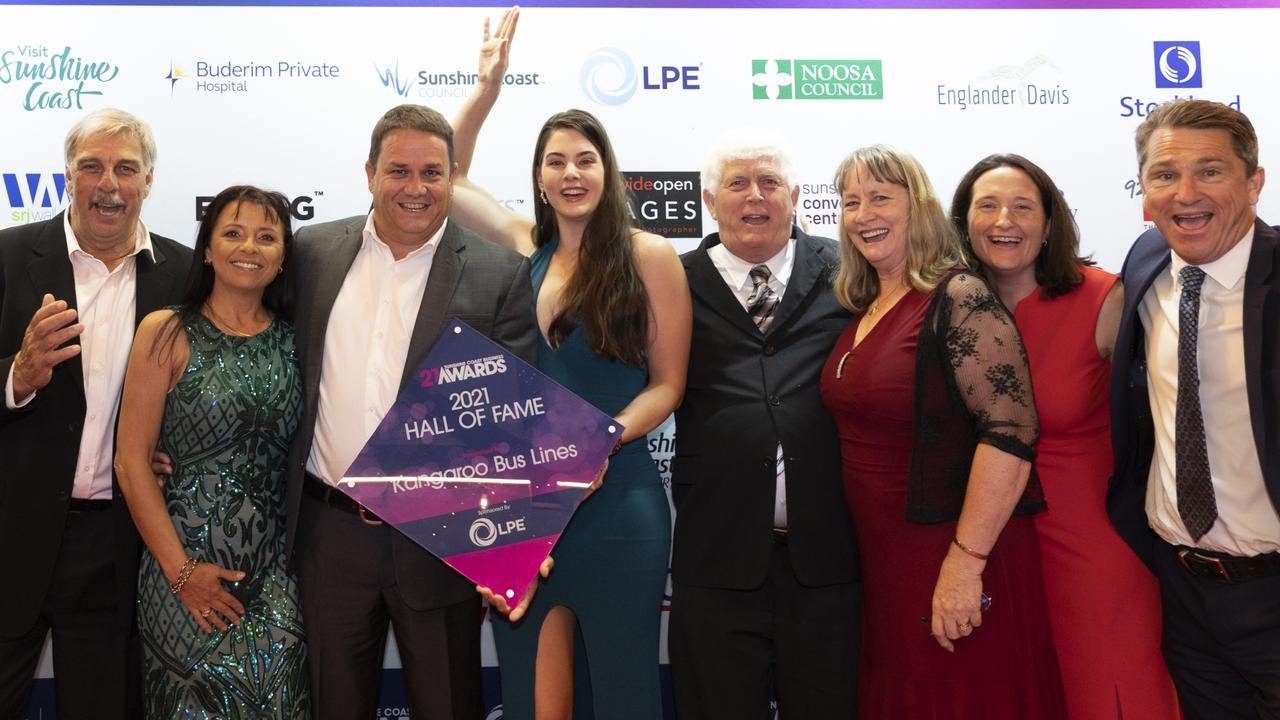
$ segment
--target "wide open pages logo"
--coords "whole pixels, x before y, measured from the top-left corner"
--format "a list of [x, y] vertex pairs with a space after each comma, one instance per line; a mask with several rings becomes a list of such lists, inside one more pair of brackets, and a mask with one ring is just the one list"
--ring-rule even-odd
[[1200, 43], [1196, 41], [1154, 41], [1154, 69], [1157, 88], [1203, 88], [1201, 69]]

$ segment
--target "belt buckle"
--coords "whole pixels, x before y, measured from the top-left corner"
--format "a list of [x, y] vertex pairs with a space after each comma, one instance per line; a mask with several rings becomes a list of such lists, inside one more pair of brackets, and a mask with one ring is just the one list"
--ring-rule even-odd
[[379, 519], [371, 513], [368, 513], [367, 509], [362, 505], [358, 505], [357, 514], [360, 520], [365, 524], [372, 526], [379, 526], [384, 524], [384, 521]]
[[1189, 549], [1179, 551], [1178, 558], [1184, 568], [1193, 573], [1199, 572], [1191, 566], [1193, 561], [1201, 568], [1211, 569], [1222, 581], [1229, 583], [1235, 582], [1220, 558], [1202, 555]]

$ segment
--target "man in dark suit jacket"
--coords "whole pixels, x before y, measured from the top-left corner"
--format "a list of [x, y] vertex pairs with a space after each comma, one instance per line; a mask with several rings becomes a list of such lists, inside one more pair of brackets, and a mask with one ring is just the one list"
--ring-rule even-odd
[[1138, 127], [1137, 140], [1144, 208], [1157, 226], [1137, 239], [1122, 270], [1126, 299], [1116, 348], [1112, 384], [1112, 417], [1115, 466], [1107, 506], [1118, 531], [1160, 579], [1164, 613], [1163, 649], [1187, 718], [1255, 718], [1280, 716], [1280, 433], [1280, 236], [1253, 213], [1264, 179], [1255, 132], [1246, 116], [1219, 103], [1186, 99], [1161, 105]]
[[472, 719], [482, 715], [479, 638], [480, 604], [472, 583], [334, 487], [451, 319], [460, 318], [530, 363], [536, 356], [528, 260], [447, 222], [454, 170], [452, 129], [441, 115], [423, 106], [401, 105], [387, 112], [374, 129], [366, 171], [375, 202], [371, 214], [305, 228], [297, 233], [298, 289], [296, 319], [297, 345], [304, 378], [305, 412], [292, 448], [288, 490], [289, 550], [298, 574], [309, 647], [313, 710], [318, 718], [369, 718], [375, 713], [384, 642], [389, 623], [396, 633], [413, 717]]
[[829, 280], [838, 259], [835, 242], [805, 234], [791, 225], [798, 190], [789, 158], [779, 145], [747, 137], [726, 140], [713, 154], [703, 174], [704, 199], [720, 230], [683, 258], [693, 298], [693, 337], [685, 398], [676, 412], [676, 448], [672, 469], [672, 489], [677, 511], [672, 562], [673, 584], [670, 649], [677, 710], [682, 720], [705, 718], [768, 718], [770, 681], [785, 717], [852, 718], [858, 653], [858, 560], [843, 496], [840, 450], [835, 428], [819, 397], [819, 372], [850, 316], [835, 301]]
[[189, 249], [145, 230], [138, 216], [153, 179], [154, 141], [147, 124], [120, 110], [104, 110], [87, 115], [72, 128], [67, 139], [66, 175], [71, 209], [48, 220], [0, 231], [0, 380], [5, 381], [5, 401], [0, 407], [0, 546], [6, 555], [5, 592], [0, 593], [0, 717], [21, 717], [46, 635], [52, 630], [58, 714], [65, 718], [139, 718], [139, 651], [133, 622], [140, 544], [133, 524], [113, 479], [112, 464], [116, 413], [134, 327], [148, 313], [180, 299], [191, 256]]

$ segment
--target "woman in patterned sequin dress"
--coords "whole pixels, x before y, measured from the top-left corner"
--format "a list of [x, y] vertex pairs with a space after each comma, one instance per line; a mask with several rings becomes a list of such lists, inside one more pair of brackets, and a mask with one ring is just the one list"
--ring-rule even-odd
[[[293, 329], [286, 320], [291, 273], [286, 260], [291, 239], [287, 200], [278, 194], [238, 185], [221, 192], [209, 207], [199, 232], [184, 304], [148, 315], [139, 326], [126, 378], [118, 434], [116, 467], [122, 491], [147, 547], [140, 572], [138, 617], [142, 640], [145, 707], [147, 718], [307, 718], [306, 654], [295, 580], [285, 571], [284, 465], [302, 407], [301, 382], [295, 359]], [[173, 473], [160, 484], [151, 468], [152, 450], [158, 446], [171, 456]]]

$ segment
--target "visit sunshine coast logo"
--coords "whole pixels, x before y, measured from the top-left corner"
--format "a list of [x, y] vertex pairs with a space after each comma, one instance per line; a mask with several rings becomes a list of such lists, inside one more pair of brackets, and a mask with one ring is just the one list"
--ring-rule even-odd
[[104, 95], [102, 87], [115, 79], [119, 73], [119, 66], [106, 60], [74, 54], [71, 46], [65, 46], [61, 51], [53, 52], [47, 45], [20, 44], [0, 53], [0, 85], [22, 88], [22, 108], [27, 111], [50, 110], [84, 110], [86, 98]]

